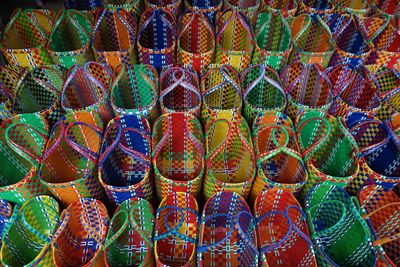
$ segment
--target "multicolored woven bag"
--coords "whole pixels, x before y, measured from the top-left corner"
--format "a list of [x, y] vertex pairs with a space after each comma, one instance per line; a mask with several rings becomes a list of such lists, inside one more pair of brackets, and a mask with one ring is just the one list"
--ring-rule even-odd
[[110, 121], [104, 135], [100, 156], [98, 162], [99, 176], [99, 180], [104, 188], [111, 203], [115, 205], [119, 205], [127, 199], [137, 197], [147, 199], [149, 202], [153, 200], [154, 189], [153, 178], [151, 167], [151, 133], [150, 126], [146, 119], [138, 115], [133, 114], [115, 118]]
[[208, 18], [201, 13], [197, 13], [194, 11], [188, 11], [182, 15], [179, 21], [179, 32], [177, 50], [177, 63], [184, 65], [191, 65], [197, 72], [200, 75], [204, 74], [208, 69], [209, 65], [213, 62], [214, 58], [215, 42], [213, 29]]
[[271, 266], [304, 266], [317, 267], [313, 246], [307, 224], [306, 217], [300, 205], [294, 196], [287, 191], [279, 189], [268, 189], [258, 196], [254, 205], [254, 214], [257, 224], [258, 247], [260, 256], [260, 266], [264, 267]]
[[182, 0], [144, 0], [145, 6], [147, 9], [151, 9], [155, 10], [159, 9], [170, 13], [175, 16], [176, 20], [180, 17], [182, 6]]
[[49, 127], [45, 119], [41, 116], [37, 114], [21, 114], [6, 120], [0, 125], [0, 163], [2, 167], [0, 169], [0, 198], [4, 200], [20, 204], [33, 197], [48, 193], [45, 187], [41, 185], [37, 173], [42, 154], [47, 141], [47, 136], [49, 131]]
[[75, 64], [82, 65], [90, 61], [94, 60], [94, 57], [90, 41], [90, 37], [93, 26], [88, 15], [85, 13], [73, 9], [69, 10], [62, 10], [56, 21], [46, 47], [54, 63], [61, 65], [67, 68], [69, 68]]
[[279, 70], [287, 64], [292, 48], [292, 42], [291, 31], [289, 26], [285, 19], [279, 11], [274, 11], [266, 9], [257, 14], [253, 23], [255, 46], [252, 61], [253, 64], [261, 64], [269, 66], [277, 70]]
[[98, 16], [93, 30], [92, 39], [93, 49], [96, 57], [96, 61], [101, 63], [108, 64], [111, 68], [115, 68], [118, 64], [132, 65], [136, 64], [137, 60], [136, 55], [135, 46], [138, 28], [134, 15], [124, 9], [108, 7], [108, 8], [102, 10]]
[[223, 1], [221, 0], [185, 0], [184, 3], [185, 8], [194, 12], [203, 14], [209, 18], [211, 23], [214, 25], [216, 14], [222, 10]]
[[176, 266], [191, 267], [196, 267], [196, 254], [197, 236], [199, 220], [199, 214], [198, 205], [195, 197], [189, 193], [179, 192], [171, 192], [161, 202], [157, 211], [156, 218], [156, 222], [154, 242], [154, 249], [156, 260], [156, 266], [159, 267]]
[[196, 117], [200, 117], [201, 102], [202, 98], [200, 91], [200, 85], [198, 76], [194, 69], [189, 67], [169, 66], [161, 72], [160, 79], [160, 95], [159, 100], [162, 114], [177, 112], [186, 112]]
[[3, 232], [6, 227], [6, 226], [10, 220], [11, 217], [13, 213], [13, 209], [12, 205], [8, 201], [1, 199], [0, 200], [0, 248], [2, 244], [2, 240]]
[[243, 91], [243, 100], [244, 106], [243, 111], [243, 115], [246, 119], [249, 125], [252, 125], [255, 117], [260, 113], [271, 110], [284, 111], [287, 102], [285, 93], [281, 85], [279, 75], [272, 69], [263, 65], [252, 65], [242, 73], [241, 80]]
[[123, 202], [117, 209], [112, 218], [106, 240], [104, 246], [104, 261], [106, 266], [137, 266], [139, 267], [154, 266], [153, 241], [153, 233], [155, 222], [153, 207], [147, 200], [140, 198], [132, 198]]
[[1, 51], [4, 55], [9, 63], [18, 66], [32, 68], [44, 65], [52, 64], [52, 60], [45, 46], [45, 45], [49, 38], [55, 19], [55, 13], [49, 10], [31, 9], [21, 10], [23, 9], [17, 9], [4, 29], [3, 37], [1, 43]]
[[287, 103], [286, 112], [294, 122], [303, 111], [327, 111], [332, 103], [332, 86], [329, 78], [319, 64], [306, 64], [298, 62], [287, 65], [281, 74], [281, 80], [287, 96]]
[[24, 69], [18, 67], [14, 68], [12, 67], [0, 66], [0, 123], [7, 119], [12, 117], [13, 113], [10, 107], [10, 100], [15, 97], [15, 93], [20, 86], [23, 81], [20, 77], [24, 77]]
[[294, 48], [291, 55], [291, 62], [299, 61], [305, 63], [319, 63], [324, 68], [326, 68], [335, 50], [335, 41], [332, 36], [328, 26], [325, 24], [319, 16], [312, 16], [308, 14], [304, 14], [296, 17], [291, 21], [290, 25], [292, 33], [293, 43]]
[[363, 213], [363, 218], [366, 220], [370, 227], [375, 240], [373, 243], [377, 250], [379, 257], [378, 261], [382, 262], [383, 266], [398, 266], [400, 262], [398, 255], [400, 255], [400, 198], [393, 190], [377, 185], [370, 185], [363, 188], [358, 194], [358, 198]]
[[253, 19], [256, 15], [259, 8], [261, 4], [261, 0], [251, 0], [247, 1], [241, 0], [225, 0], [223, 5], [223, 9], [229, 9], [236, 10], [245, 15], [248, 20], [248, 21], [252, 21]]
[[201, 77], [202, 107], [202, 122], [204, 123], [211, 118], [215, 117], [221, 113], [238, 113], [240, 114], [242, 106], [242, 93], [238, 74], [232, 66], [225, 65], [221, 66], [211, 65], [207, 73]]
[[392, 18], [397, 16], [400, 12], [400, 4], [398, 1], [394, 0], [376, 0], [372, 2], [372, 4], [374, 8], [375, 13], [382, 14], [386, 14], [392, 17]]
[[63, 117], [54, 125], [47, 143], [46, 149], [43, 155], [39, 175], [42, 182], [57, 199], [67, 206], [83, 197], [88, 197], [101, 198], [103, 194], [102, 189], [97, 179], [97, 160], [101, 145], [103, 126], [99, 115], [83, 111], [69, 113]]
[[353, 15], [359, 17], [357, 18], [363, 19], [368, 15], [371, 10], [370, 2], [372, 4], [373, 1], [363, 0], [333, 0], [334, 2], [337, 13], [343, 13], [348, 12]]
[[335, 6], [333, 2], [335, 0], [299, 0], [299, 5], [298, 14], [308, 14], [317, 15], [321, 16], [331, 14], [335, 12]]
[[357, 69], [350, 65], [342, 64], [332, 68], [327, 69], [326, 73], [330, 80], [332, 85], [332, 91], [335, 97], [329, 110], [330, 114], [337, 116], [343, 116], [351, 112], [355, 112], [359, 111], [371, 114], [377, 113], [380, 106], [380, 97], [379, 99], [380, 90], [379, 85], [374, 75], [370, 73], [367, 69], [362, 66]]
[[233, 191], [240, 195], [245, 199], [248, 197], [253, 182], [256, 174], [256, 165], [250, 131], [245, 119], [239, 115], [229, 116], [222, 115], [210, 120], [206, 130], [205, 144], [206, 150], [206, 172], [203, 187], [203, 194], [206, 200], [218, 192], [223, 191]]
[[103, 0], [103, 5], [104, 5], [106, 9], [112, 9], [114, 10], [123, 9], [135, 15], [137, 21], [139, 21], [141, 15], [144, 11], [144, 3], [140, 0]]
[[151, 10], [153, 9], [147, 9], [142, 15], [137, 40], [137, 44], [139, 59], [140, 63], [153, 65], [159, 73], [163, 69], [161, 68], [175, 63], [176, 35], [175, 28], [176, 30], [176, 24], [174, 15], [165, 10], [159, 9]]
[[202, 179], [204, 171], [204, 161], [203, 136], [201, 124], [196, 118], [188, 113], [177, 112], [163, 115], [156, 120], [153, 126], [152, 141], [152, 153], [156, 190], [158, 198], [162, 199], [172, 192], [186, 192], [191, 194], [196, 197], [199, 196], [202, 184]]
[[360, 212], [359, 204], [356, 198], [351, 196], [344, 190], [340, 188], [326, 183], [322, 183], [312, 188], [307, 195], [305, 212], [306, 211], [312, 239], [314, 243], [318, 262], [318, 266], [375, 266], [376, 258], [375, 252], [372, 243], [372, 236], [366, 222], [362, 218]]
[[261, 10], [265, 9], [270, 10], [274, 13], [281, 13], [285, 19], [290, 17], [294, 17], [296, 13], [298, 8], [298, 4], [296, 0], [262, 0], [262, 4], [260, 10]]
[[64, 84], [62, 92], [61, 104], [64, 110], [69, 113], [76, 111], [86, 111], [96, 113], [100, 115], [104, 123], [107, 124], [115, 116], [109, 100], [110, 86], [112, 79], [112, 72], [104, 65], [94, 62], [90, 62], [81, 67], [76, 66], [75, 68], [71, 69]]
[[239, 195], [234, 192], [227, 191], [223, 191], [217, 193], [207, 200], [201, 216], [201, 225], [199, 233], [199, 240], [197, 252], [198, 267], [219, 266], [245, 266], [254, 267], [258, 266], [257, 236], [256, 235], [256, 223], [245, 200]]
[[232, 66], [239, 72], [245, 70], [250, 64], [254, 46], [253, 35], [249, 24], [244, 14], [243, 14], [236, 10], [230, 9], [226, 9], [218, 14], [216, 18], [216, 52], [215, 63], [223, 65], [227, 64]]
[[71, 203], [61, 214], [60, 225], [54, 236], [52, 247], [53, 251], [53, 259], [56, 267], [77, 266], [87, 267], [92, 266], [96, 266], [95, 263], [99, 260], [108, 231], [109, 219], [105, 205], [101, 202], [95, 199], [87, 198], [82, 198]]

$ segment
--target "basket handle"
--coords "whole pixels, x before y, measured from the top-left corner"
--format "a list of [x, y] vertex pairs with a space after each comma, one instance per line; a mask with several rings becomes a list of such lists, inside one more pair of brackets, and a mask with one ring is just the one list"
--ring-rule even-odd
[[[253, 65], [244, 72], [242, 77], [246, 77], [249, 72], [254, 68], [259, 67], [261, 68], [261, 74], [253, 81], [251, 83], [245, 90], [242, 97], [246, 98], [247, 96], [254, 87], [262, 80], [264, 80], [273, 86], [277, 89], [284, 95], [286, 95], [281, 85], [277, 82], [266, 75], [266, 71], [267, 67], [264, 65]], [[268, 70], [271, 71], [277, 76], [275, 77], [279, 77], [279, 76], [274, 70], [270, 69]]]
[[[239, 86], [229, 75], [226, 69], [229, 68], [232, 70], [234, 70], [231, 66], [225, 65], [223, 65], [219, 67], [219, 70], [224, 79], [225, 80], [221, 83], [207, 90], [203, 93], [203, 98], [216, 91], [222, 87], [227, 83], [231, 84], [236, 92], [240, 95], [241, 99], [242, 97], [242, 91], [241, 91]], [[209, 71], [204, 78], [206, 78], [210, 73]], [[235, 78], [237, 78], [236, 73], [235, 71], [232, 72], [235, 74]]]
[[[48, 157], [56, 148], [61, 142], [64, 135], [65, 130], [65, 126], [62, 122], [58, 121], [53, 126], [51, 131], [50, 132], [49, 137], [46, 143], [46, 148], [42, 156], [42, 161], [46, 160]], [[50, 142], [49, 141], [55, 132], [57, 128], [58, 127], [60, 128], [60, 132], [55, 141], [51, 146], [49, 146]]]
[[[198, 12], [189, 10], [187, 12], [182, 15], [181, 16], [179, 22], [179, 27], [180, 31], [178, 36], [179, 40], [180, 40], [184, 33], [189, 27], [190, 25], [193, 21], [195, 17], [195, 16], [199, 16], [204, 22], [205, 20], [205, 26], [209, 32], [213, 34], [213, 30], [211, 27], [211, 23], [209, 18], [205, 16], [202, 12]], [[188, 21], [186, 23], [182, 29], [182, 21], [184, 16], [190, 14], [193, 16], [190, 16]], [[213, 48], [215, 45], [215, 40], [213, 37], [211, 41]]]
[[383, 18], [383, 22], [379, 28], [373, 33], [369, 39], [369, 41], [372, 41], [388, 27], [390, 23], [390, 16], [382, 13], [377, 16], [374, 16], [369, 19], [373, 20], [378, 17]]
[[[258, 26], [257, 30], [254, 35], [254, 40], [255, 40], [257, 36], [261, 33], [271, 20], [275, 13], [279, 19], [280, 17], [282, 23], [284, 24], [284, 28], [288, 29], [290, 35], [291, 33], [289, 24], [287, 21], [284, 17], [280, 9], [277, 9], [273, 11], [268, 9], [264, 9], [258, 13], [254, 19], [254, 26], [256, 26], [257, 19], [259, 15], [265, 12], [270, 14], [269, 18], [259, 27]], [[289, 41], [292, 46], [292, 40], [290, 37]]]
[[[158, 9], [155, 10], [153, 10], [151, 16], [143, 23], [141, 28], [137, 36], [137, 39], [140, 40], [140, 38], [144, 31], [157, 14], [160, 18], [170, 29], [173, 33], [174, 38], [176, 36], [176, 32], [175, 28], [171, 22], [166, 18], [162, 15], [160, 14], [160, 10]], [[162, 11], [165, 12], [166, 14], [166, 11]]]

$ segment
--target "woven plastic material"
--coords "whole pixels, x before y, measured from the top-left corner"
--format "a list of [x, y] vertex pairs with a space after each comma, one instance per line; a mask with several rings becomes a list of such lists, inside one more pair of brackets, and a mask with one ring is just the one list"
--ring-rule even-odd
[[144, 117], [132, 114], [116, 118], [110, 121], [104, 135], [101, 152], [98, 162], [99, 174], [99, 179], [106, 192], [109, 199], [115, 205], [119, 205], [127, 199], [137, 197], [146, 199], [152, 202], [154, 192], [153, 177], [151, 169], [151, 134], [150, 125]]
[[209, 66], [213, 61], [214, 57], [215, 45], [214, 32], [209, 20], [206, 16], [201, 13], [196, 13], [193, 11], [189, 11], [182, 15], [179, 21], [179, 32], [177, 50], [177, 63], [185, 65], [191, 65], [196, 70], [199, 75], [204, 74], [207, 70]]
[[392, 17], [394, 17], [400, 13], [400, 4], [398, 1], [394, 0], [376, 0], [372, 2], [372, 3], [375, 9], [375, 12], [379, 14], [386, 14]]
[[156, 260], [156, 266], [159, 267], [176, 266], [191, 267], [196, 267], [196, 252], [198, 225], [199, 222], [198, 205], [195, 197], [187, 193], [181, 192], [174, 192], [167, 195], [161, 202], [157, 211], [154, 244], [154, 249]]
[[216, 18], [216, 50], [215, 63], [223, 65], [227, 64], [233, 66], [236, 70], [240, 72], [246, 69], [250, 64], [254, 45], [253, 36], [249, 25], [245, 15], [236, 10], [227, 9], [224, 11], [219, 13]]
[[37, 175], [38, 166], [46, 143], [49, 129], [48, 125], [45, 119], [39, 115], [35, 114], [22, 114], [6, 120], [1, 124], [0, 131], [0, 163], [2, 167], [0, 169], [0, 198], [4, 200], [20, 204], [24, 203], [27, 199], [47, 193], [45, 187], [41, 185], [40, 181]]
[[87, 14], [76, 10], [63, 10], [58, 17], [56, 21], [49, 39], [49, 41], [46, 47], [49, 51], [54, 63], [61, 65], [68, 68], [75, 64], [82, 65], [89, 61], [94, 60], [94, 57], [90, 41], [90, 37], [93, 26]]
[[18, 8], [14, 13], [9, 22], [5, 27], [1, 44], [1, 50], [9, 63], [23, 67], [31, 68], [45, 65], [52, 64], [52, 60], [45, 47], [45, 45], [50, 35], [55, 19], [55, 13], [49, 10], [29, 9], [23, 10]]
[[299, 117], [296, 123], [298, 140], [308, 171], [309, 176], [307, 181], [303, 188], [302, 193], [304, 196], [312, 186], [326, 181], [328, 184], [332, 184], [339, 187], [345, 187], [355, 179], [359, 174], [360, 165], [358, 159], [359, 153], [357, 144], [354, 139], [344, 126], [341, 118], [337, 118], [322, 112], [313, 111], [305, 113]]
[[56, 267], [73, 266], [80, 266], [84, 267], [93, 266], [97, 259], [101, 254], [108, 230], [109, 223], [109, 219], [105, 205], [101, 202], [97, 200], [89, 198], [83, 198], [70, 204], [61, 214], [60, 225], [54, 237], [53, 246], [53, 259]]
[[180, 17], [182, 6], [182, 0], [144, 0], [145, 5], [147, 9], [151, 9], [155, 10], [157, 9], [161, 9], [170, 13], [175, 16], [176, 20]]
[[323, 68], [327, 67], [330, 60], [335, 50], [335, 42], [328, 27], [319, 16], [312, 16], [307, 14], [303, 14], [296, 17], [291, 21], [290, 25], [292, 33], [293, 43], [293, 49], [290, 60], [293, 62], [299, 61], [305, 63], [319, 63]]
[[206, 128], [205, 146], [206, 148], [206, 167], [207, 171], [204, 179], [203, 192], [204, 197], [208, 199], [218, 192], [223, 191], [233, 191], [240, 195], [245, 199], [248, 197], [256, 173], [255, 156], [254, 156], [250, 130], [245, 120], [239, 115], [234, 116], [219, 116], [211, 120]]
[[152, 205], [144, 199], [138, 198], [132, 198], [123, 202], [116, 211], [111, 221], [104, 248], [104, 261], [107, 266], [137, 266], [139, 267], [154, 266], [153, 241], [152, 242], [155, 219]]
[[113, 10], [123, 9], [134, 14], [137, 19], [136, 18], [137, 22], [139, 20], [141, 15], [144, 11], [144, 3], [140, 0], [103, 0], [103, 3], [106, 9], [115, 9]]
[[271, 11], [267, 9], [258, 13], [254, 20], [254, 27], [253, 25], [254, 32], [255, 46], [252, 61], [253, 64], [261, 64], [269, 66], [277, 70], [279, 70], [287, 64], [292, 48], [292, 42], [291, 31], [289, 26], [285, 19], [279, 11]]
[[273, 12], [276, 13], [280, 12], [284, 17], [284, 18], [293, 17], [294, 17], [296, 13], [298, 8], [298, 4], [296, 0], [262, 0], [262, 6], [261, 10], [264, 8]]
[[323, 183], [314, 187], [308, 192], [305, 211], [306, 211], [312, 239], [314, 243], [318, 262], [318, 266], [374, 266], [376, 259], [375, 252], [371, 242], [372, 236], [366, 223], [361, 216], [358, 202], [356, 198], [351, 196], [341, 188]]
[[211, 23], [214, 24], [215, 20], [216, 14], [222, 10], [223, 1], [221, 0], [185, 0], [184, 3], [185, 8], [192, 11], [204, 14], [206, 16], [210, 19]]
[[176, 24], [174, 15], [165, 10], [159, 9], [153, 10], [148, 8], [142, 15], [137, 40], [137, 44], [139, 59], [140, 63], [153, 65], [159, 73], [163, 67], [175, 63], [176, 37]]
[[199, 196], [202, 184], [202, 179], [204, 171], [204, 164], [203, 136], [201, 124], [196, 118], [189, 114], [180, 112], [163, 115], [156, 120], [153, 126], [152, 141], [152, 154], [155, 177], [156, 190], [158, 198], [162, 199], [172, 192], [186, 192], [191, 194], [196, 197]]
[[14, 69], [13, 67], [0, 66], [0, 123], [9, 118], [13, 116], [12, 111], [10, 108], [10, 100], [15, 97], [15, 93], [20, 86], [20, 84], [23, 80], [21, 78], [24, 74], [24, 70], [18, 67]]
[[236, 10], [240, 12], [245, 15], [248, 20], [248, 21], [252, 21], [253, 19], [256, 15], [261, 3], [261, 0], [251, 0], [247, 1], [241, 0], [225, 0], [224, 3], [223, 9], [229, 9]]
[[112, 78], [112, 72], [105, 66], [94, 62], [90, 62], [81, 67], [76, 67], [71, 70], [63, 87], [61, 102], [63, 109], [68, 113], [76, 111], [86, 111], [96, 113], [100, 115], [105, 125], [115, 116], [109, 100], [110, 86]]
[[374, 75], [371, 74], [366, 68], [362, 67], [355, 69], [349, 65], [338, 65], [338, 66], [325, 70], [332, 84], [332, 91], [335, 97], [329, 110], [330, 113], [335, 116], [343, 116], [351, 112], [355, 112], [359, 111], [371, 114], [377, 113], [380, 105], [380, 101], [379, 97], [380, 91], [379, 85]]
[[304, 111], [327, 111], [332, 103], [332, 91], [331, 93], [332, 86], [330, 81], [326, 74], [318, 64], [309, 65], [298, 62], [288, 65], [281, 74], [281, 80], [287, 95], [287, 105], [285, 113], [289, 115], [293, 121]]
[[160, 77], [160, 95], [159, 100], [162, 114], [177, 112], [186, 112], [196, 117], [200, 117], [201, 103], [200, 83], [197, 74], [193, 68], [187, 67], [183, 68], [178, 66], [169, 66], [162, 71]]
[[343, 13], [348, 12], [360, 18], [360, 19], [364, 19], [367, 16], [371, 9], [370, 1], [366, 0], [334, 0], [335, 6], [336, 9], [338, 13]]
[[13, 214], [5, 228], [3, 234], [3, 242], [0, 254], [1, 262], [3, 266], [53, 266], [51, 250], [51, 244], [52, 236], [56, 230], [59, 222], [59, 207], [57, 202], [49, 196], [39, 196], [28, 200], [21, 206], [17, 205], [14, 209]]
[[198, 262], [198, 266], [202, 267], [215, 266], [245, 266], [254, 267], [258, 266], [258, 258], [256, 228], [256, 223], [245, 200], [239, 195], [234, 192], [224, 191], [216, 194], [206, 202], [201, 219], [201, 226], [199, 232], [199, 243], [197, 252]]
[[266, 112], [256, 118], [256, 125], [253, 126], [253, 135], [254, 151], [257, 161], [257, 173], [255, 181], [251, 191], [251, 200], [254, 201], [265, 189], [272, 188], [283, 189], [295, 194], [298, 193], [306, 182], [308, 177], [306, 166], [302, 158], [299, 144], [298, 144], [295, 131], [291, 121], [287, 116], [279, 112]]
[[107, 64], [114, 69], [118, 64], [132, 65], [137, 63], [135, 46], [138, 28], [135, 18], [133, 14], [123, 9], [116, 8], [116, 9], [107, 8], [102, 10], [98, 16], [96, 23], [93, 30], [92, 41], [97, 63], [98, 62]]
[[334, 0], [299, 0], [299, 5], [298, 14], [310, 14], [317, 15], [321, 16], [334, 13], [335, 9]]
[[282, 263], [288, 266], [304, 266], [317, 267], [313, 246], [307, 224], [306, 217], [300, 205], [294, 196], [285, 190], [275, 189], [270, 189], [262, 193], [257, 199], [254, 205], [254, 214], [257, 224], [258, 247], [260, 256], [260, 266], [281, 266]]
[[241, 79], [243, 94], [243, 101], [244, 103], [243, 114], [249, 125], [252, 125], [254, 119], [259, 113], [271, 110], [283, 111], [286, 106], [286, 97], [280, 81], [279, 75], [272, 69], [263, 65], [252, 65], [241, 74]]
[[201, 89], [203, 101], [202, 108], [202, 122], [205, 122], [211, 118], [216, 117], [220, 113], [240, 113], [242, 106], [242, 94], [239, 77], [237, 73], [233, 67], [226, 65], [222, 66], [210, 66], [209, 70], [205, 75], [201, 77]]
[[101, 198], [103, 194], [102, 189], [97, 179], [97, 160], [100, 150], [103, 129], [103, 125], [99, 115], [83, 111], [70, 113], [61, 118], [53, 127], [43, 156], [39, 174], [42, 182], [57, 199], [67, 206], [83, 197], [88, 197]]
[[358, 197], [361, 208], [364, 212], [363, 217], [368, 222], [374, 236], [374, 245], [378, 247], [378, 255], [380, 256], [380, 260], [387, 266], [395, 266], [400, 264], [400, 260], [398, 256], [400, 253], [400, 197], [393, 191], [387, 188], [377, 185], [371, 185], [365, 187], [359, 192]]

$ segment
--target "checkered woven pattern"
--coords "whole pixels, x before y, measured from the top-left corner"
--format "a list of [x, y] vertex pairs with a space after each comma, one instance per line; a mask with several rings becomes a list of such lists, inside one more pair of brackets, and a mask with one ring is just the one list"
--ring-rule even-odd
[[2, 167], [0, 170], [0, 198], [14, 203], [21, 204], [30, 198], [47, 193], [45, 187], [41, 185], [40, 181], [37, 175], [38, 165], [46, 143], [49, 129], [46, 120], [38, 114], [22, 114], [6, 120], [1, 124], [0, 131], [0, 163]]
[[144, 10], [144, 3], [140, 0], [103, 0], [103, 3], [106, 9], [112, 9], [116, 10], [119, 9], [123, 9], [134, 14], [138, 21], [140, 17]]
[[280, 81], [279, 75], [272, 69], [263, 65], [252, 65], [241, 74], [241, 82], [243, 93], [243, 100], [244, 106], [243, 111], [243, 115], [246, 119], [249, 125], [252, 125], [255, 117], [260, 113], [270, 110], [284, 111], [286, 104], [286, 97]]
[[157, 211], [154, 242], [154, 251], [156, 259], [156, 267], [177, 267], [181, 266], [188, 267], [196, 267], [196, 251], [198, 227], [199, 222], [198, 205], [195, 197], [189, 193], [179, 192], [171, 192], [162, 200]]
[[[0, 200], [0, 233], [4, 233], [3, 232], [6, 226], [10, 220], [13, 212], [13, 206], [8, 201], [4, 200]], [[0, 238], [0, 247], [2, 243], [2, 235]]]
[[329, 28], [322, 20], [319, 16], [312, 16], [308, 14], [304, 14], [298, 16], [291, 21], [290, 25], [292, 33], [294, 47], [290, 59], [291, 62], [299, 61], [305, 63], [317, 63], [326, 68], [335, 50], [335, 42], [331, 35]]
[[154, 10], [152, 9], [147, 9], [142, 15], [139, 27], [139, 31], [137, 39], [137, 44], [139, 59], [140, 63], [153, 65], [159, 73], [163, 69], [161, 68], [175, 63], [176, 35], [175, 28], [176, 30], [176, 24], [174, 15], [165, 10], [159, 9]]
[[241, 0], [225, 0], [223, 5], [223, 9], [229, 9], [236, 10], [240, 12], [244, 15], [245, 15], [248, 21], [251, 22], [256, 15], [261, 3], [261, 0], [247, 0], [249, 1]]
[[208, 69], [209, 65], [213, 62], [214, 58], [215, 43], [213, 30], [209, 20], [206, 16], [201, 13], [196, 13], [192, 11], [187, 11], [181, 18], [179, 22], [179, 32], [177, 50], [177, 63], [185, 65], [191, 65], [196, 70], [199, 75], [204, 74]]
[[376, 10], [374, 11], [377, 13], [381, 13], [389, 15], [393, 17], [397, 14], [399, 14], [400, 12], [400, 3], [396, 0], [376, 0], [372, 2], [373, 5]]
[[10, 107], [11, 103], [11, 99], [15, 98], [15, 93], [20, 86], [20, 83], [24, 80], [20, 78], [23, 76], [24, 69], [18, 67], [14, 69], [10, 67], [0, 66], [0, 123], [7, 119], [12, 117], [12, 111]]
[[223, 1], [221, 0], [184, 0], [184, 4], [185, 8], [194, 12], [203, 14], [209, 18], [211, 23], [214, 25], [216, 14], [222, 10]]
[[296, 13], [298, 8], [298, 4], [296, 0], [262, 0], [261, 6], [260, 10], [266, 9], [274, 12], [279, 12], [286, 18], [290, 17], [294, 17]]
[[400, 113], [395, 113], [397, 114], [393, 114], [386, 122], [387, 128], [389, 133], [392, 138], [392, 139], [396, 144], [399, 149], [400, 147]]
[[335, 6], [336, 11], [339, 13], [343, 13], [348, 12], [360, 18], [360, 19], [364, 19], [368, 14], [371, 10], [371, 7], [370, 2], [371, 4], [373, 3], [367, 0], [334, 0]]
[[254, 267], [258, 266], [258, 258], [256, 230], [256, 223], [245, 200], [239, 195], [234, 192], [223, 191], [213, 195], [206, 203], [201, 218], [201, 225], [199, 233], [199, 241], [197, 253], [197, 261], [199, 266], [209, 267], [214, 266], [243, 266]]
[[5, 28], [1, 44], [1, 50], [10, 64], [14, 64], [23, 67], [31, 68], [44, 65], [52, 64], [52, 60], [45, 47], [45, 43], [48, 41], [55, 19], [55, 12], [47, 10], [31, 9], [21, 10], [23, 9], [18, 9], [13, 15], [11, 19]]
[[186, 112], [198, 118], [200, 117], [201, 103], [202, 97], [200, 91], [200, 84], [198, 76], [194, 69], [187, 67], [185, 68], [177, 66], [169, 66], [162, 71], [160, 77], [160, 96], [159, 100], [162, 114], [177, 112]]
[[261, 64], [269, 66], [277, 70], [279, 70], [287, 64], [292, 48], [292, 42], [291, 31], [287, 22], [279, 11], [274, 11], [266, 9], [257, 14], [255, 19], [254, 30], [255, 47], [252, 59], [252, 64]]
[[119, 205], [126, 200], [130, 198], [137, 197], [144, 198], [150, 201], [153, 201], [153, 175], [151, 169], [151, 133], [150, 126], [146, 119], [138, 115], [133, 114], [114, 118], [108, 125], [103, 138], [101, 152], [98, 162], [99, 174], [99, 179], [106, 192], [109, 199], [115, 205]]
[[152, 242], [155, 219], [154, 212], [151, 204], [143, 198], [132, 198], [131, 199], [124, 201], [117, 209], [112, 218], [104, 247], [104, 259], [106, 266], [154, 266], [153, 241]]
[[77, 200], [84, 197], [102, 198], [103, 192], [101, 186], [97, 179], [97, 160], [101, 145], [103, 126], [99, 115], [83, 111], [70, 113], [61, 118], [53, 127], [43, 156], [39, 173], [42, 182], [56, 198], [64, 204], [68, 205]]
[[256, 165], [250, 131], [245, 119], [239, 115], [229, 116], [221, 115], [209, 121], [209, 125], [206, 128], [205, 147], [206, 145], [206, 167], [207, 171], [205, 177], [203, 187], [203, 195], [207, 200], [216, 193], [222, 191], [233, 191], [240, 195], [245, 199], [248, 197], [256, 172]]
[[287, 94], [287, 104], [285, 113], [289, 115], [294, 122], [300, 114], [305, 111], [327, 111], [332, 103], [332, 86], [330, 80], [322, 69], [318, 64], [313, 64], [311, 65], [298, 62], [288, 65], [283, 71], [280, 77]]
[[306, 211], [312, 239], [315, 245], [318, 266], [375, 266], [376, 258], [375, 251], [372, 242], [372, 236], [367, 224], [361, 216], [357, 200], [349, 195], [346, 191], [340, 188], [326, 183], [322, 183], [314, 187], [308, 192], [305, 211]]
[[0, 254], [1, 262], [3, 266], [52, 266], [53, 262], [51, 250], [51, 238], [57, 227], [60, 219], [59, 214], [60, 210], [57, 201], [49, 196], [39, 196], [28, 200], [21, 206], [15, 206], [12, 218], [6, 226], [3, 233], [3, 242]]
[[254, 122], [252, 126], [253, 129], [256, 129], [260, 127], [265, 124], [275, 124], [280, 126], [284, 126], [286, 128], [294, 128], [294, 125], [291, 119], [285, 113], [273, 110], [269, 111], [266, 111], [262, 113], [259, 113], [255, 118]]
[[170, 13], [175, 16], [177, 20], [180, 16], [182, 8], [182, 0], [160, 0], [162, 1], [156, 0], [144, 0], [145, 6], [148, 9], [154, 9], [152, 10], [160, 9], [164, 10]]
[[334, 0], [300, 0], [298, 1], [299, 3], [298, 14], [313, 14], [321, 16], [329, 14], [332, 14], [335, 10]]
[[269, 266], [278, 266], [284, 264], [290, 266], [304, 266], [317, 267], [313, 246], [307, 224], [306, 217], [302, 210], [301, 206], [293, 195], [287, 191], [279, 189], [271, 189], [263, 192], [257, 199], [254, 205], [254, 214], [257, 224], [258, 247], [260, 255], [260, 266], [264, 267]]
[[202, 129], [199, 121], [193, 116], [188, 113], [177, 112], [163, 115], [156, 120], [153, 126], [152, 141], [153, 164], [155, 175], [155, 182], [158, 199], [162, 199], [172, 192], [184, 192], [189, 193], [196, 197], [199, 196], [202, 184], [205, 163], [204, 162], [203, 136]]
[[87, 198], [82, 198], [71, 203], [62, 213], [60, 225], [54, 237], [52, 247], [54, 264], [59, 267], [74, 266], [96, 266], [96, 261], [101, 257], [97, 257], [102, 251], [108, 230], [109, 223], [109, 219], [105, 205], [101, 202], [95, 199]]

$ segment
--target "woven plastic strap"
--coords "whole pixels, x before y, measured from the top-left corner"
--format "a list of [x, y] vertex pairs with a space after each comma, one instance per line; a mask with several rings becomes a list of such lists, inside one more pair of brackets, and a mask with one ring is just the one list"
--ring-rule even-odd
[[193, 11], [197, 13], [201, 13], [208, 17], [213, 25], [214, 25], [215, 19], [216, 14], [222, 10], [223, 1], [221, 0], [185, 0], [184, 3], [185, 8], [189, 10]]
[[298, 8], [298, 4], [297, 1], [293, 0], [263, 0], [262, 7], [275, 13], [275, 12], [279, 12], [286, 18], [290, 17], [294, 17], [296, 12]]

